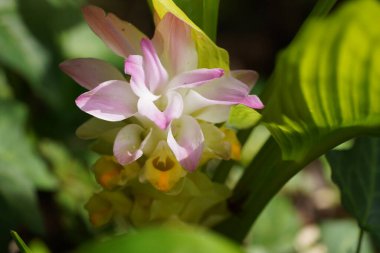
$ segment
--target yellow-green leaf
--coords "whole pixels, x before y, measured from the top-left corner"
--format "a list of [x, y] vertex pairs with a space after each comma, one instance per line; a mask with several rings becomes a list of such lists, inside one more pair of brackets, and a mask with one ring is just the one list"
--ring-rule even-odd
[[315, 156], [352, 137], [362, 134], [380, 133], [380, 105], [379, 101], [380, 93], [380, 34], [380, 2], [372, 0], [351, 1], [334, 14], [324, 19], [311, 19], [290, 46], [279, 57], [271, 85], [264, 93], [266, 107], [263, 118], [275, 139], [279, 144], [283, 153], [283, 159], [299, 161]]

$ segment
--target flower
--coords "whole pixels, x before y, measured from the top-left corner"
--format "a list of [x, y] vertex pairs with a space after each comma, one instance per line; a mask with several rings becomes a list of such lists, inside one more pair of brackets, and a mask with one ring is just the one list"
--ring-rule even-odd
[[[126, 76], [107, 63], [97, 59], [76, 59], [67, 61], [61, 64], [61, 69], [88, 90], [76, 99], [77, 107], [103, 121], [116, 122], [133, 119], [120, 129], [114, 140], [113, 151], [117, 161], [122, 165], [131, 164], [143, 156], [147, 158], [142, 178], [149, 181], [158, 189], [164, 191], [170, 190], [187, 171], [192, 172], [199, 166], [202, 157], [206, 153], [213, 153], [213, 144], [207, 140], [213, 138], [214, 124], [226, 122], [231, 105], [242, 104], [252, 108], [261, 109], [263, 105], [258, 97], [248, 94], [258, 77], [257, 72], [246, 70], [230, 71], [219, 68], [198, 68], [198, 55], [191, 28], [186, 22], [169, 12], [158, 22], [153, 38], [149, 39], [135, 27], [111, 14], [106, 15], [102, 9], [94, 6], [88, 6], [83, 9], [84, 17], [94, 32], [117, 54], [125, 59], [124, 70]], [[217, 141], [225, 140], [223, 130], [218, 130], [221, 136]], [[223, 153], [217, 146], [214, 153]]]

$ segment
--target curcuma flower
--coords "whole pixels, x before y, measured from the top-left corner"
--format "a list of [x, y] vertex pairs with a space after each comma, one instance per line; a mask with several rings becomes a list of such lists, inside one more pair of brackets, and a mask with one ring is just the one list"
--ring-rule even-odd
[[153, 38], [149, 39], [135, 27], [111, 14], [106, 15], [102, 9], [94, 6], [88, 6], [83, 9], [84, 16], [90, 27], [115, 53], [124, 58], [124, 74], [120, 73], [116, 68], [103, 61], [89, 58], [69, 60], [61, 64], [61, 69], [88, 90], [76, 99], [77, 106], [87, 113], [99, 119], [110, 122], [125, 122], [114, 138], [113, 153], [119, 165], [128, 166], [143, 157], [143, 161], [141, 178], [148, 181], [161, 191], [169, 191], [188, 172], [193, 172], [205, 160], [215, 157], [227, 159], [231, 157], [231, 148], [223, 131], [214, 125], [227, 121], [231, 105], [242, 104], [252, 108], [261, 109], [263, 105], [258, 97], [249, 93], [258, 76], [256, 72], [247, 70], [230, 71], [219, 68], [199, 68], [197, 48], [189, 25], [169, 11], [157, 24]]

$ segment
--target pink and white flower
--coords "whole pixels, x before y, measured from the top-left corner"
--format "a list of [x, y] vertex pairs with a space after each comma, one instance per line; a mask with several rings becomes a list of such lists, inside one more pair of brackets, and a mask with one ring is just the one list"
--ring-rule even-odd
[[[203, 133], [199, 122], [220, 123], [227, 121], [230, 107], [237, 104], [243, 104], [251, 108], [262, 109], [263, 105], [258, 97], [249, 93], [258, 76], [256, 72], [247, 70], [232, 71], [228, 72], [220, 68], [207, 69], [198, 67], [198, 56], [196, 47], [192, 37], [191, 28], [183, 21], [171, 13], [166, 14], [157, 25], [155, 33], [151, 40], [132, 25], [111, 14], [106, 15], [102, 9], [92, 6], [88, 6], [83, 9], [84, 16], [90, 27], [114, 52], [125, 59], [124, 71], [130, 78], [120, 72], [114, 67], [103, 61], [94, 59], [80, 59], [68, 60], [61, 64], [62, 70], [89, 91], [85, 92], [76, 99], [76, 104], [80, 109], [97, 118], [111, 122], [122, 121], [132, 117], [137, 119], [138, 123], [125, 125], [117, 134], [114, 144], [114, 154], [118, 162], [123, 165], [131, 164], [143, 155], [156, 154], [155, 147], [164, 140], [181, 166], [188, 171], [194, 171], [199, 164], [207, 136]], [[165, 148], [160, 148], [166, 152], [170, 152]]]

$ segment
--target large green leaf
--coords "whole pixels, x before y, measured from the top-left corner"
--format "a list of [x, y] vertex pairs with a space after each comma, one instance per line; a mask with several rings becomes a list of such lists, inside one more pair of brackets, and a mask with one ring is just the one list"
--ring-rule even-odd
[[332, 168], [332, 175], [333, 181], [340, 187], [342, 202], [345, 208], [357, 219], [360, 226], [364, 229], [370, 231], [380, 237], [380, 138], [375, 138], [364, 137], [356, 139], [353, 149], [345, 151], [331, 151], [327, 156]]
[[242, 251], [238, 246], [233, 244], [222, 237], [212, 234], [200, 229], [191, 228], [185, 228], [179, 229], [160, 227], [162, 228], [154, 228], [140, 231], [134, 234], [128, 234], [111, 238], [103, 242], [92, 243], [80, 248], [76, 253], [82, 253], [89, 252], [93, 253], [122, 252], [145, 253], [147, 252], [164, 253], [172, 252], [191, 253], [195, 252], [200, 253], [208, 253], [212, 252], [225, 253], [241, 253]]
[[229, 203], [232, 215], [230, 219], [219, 225], [216, 229], [237, 240], [243, 240], [252, 224], [269, 201], [289, 179], [306, 165], [335, 146], [357, 135], [380, 133], [380, 104], [378, 100], [380, 95], [380, 30], [377, 26], [380, 22], [380, 3], [376, 1], [364, 0], [348, 2], [334, 14], [325, 18], [309, 19], [290, 46], [280, 54], [274, 74], [268, 87], [265, 88], [262, 98], [266, 107], [263, 113], [263, 119], [273, 136], [267, 142], [249, 165], [235, 188]]
[[351, 137], [366, 133], [380, 133], [380, 104], [378, 100], [380, 96], [380, 30], [377, 25], [380, 21], [380, 5], [378, 1], [371, 0], [349, 2], [334, 15], [322, 20], [310, 20], [291, 45], [279, 57], [271, 85], [265, 90], [266, 106], [263, 117], [269, 129], [280, 146], [283, 153], [283, 158], [287, 160], [303, 160], [307, 157], [313, 157]]

